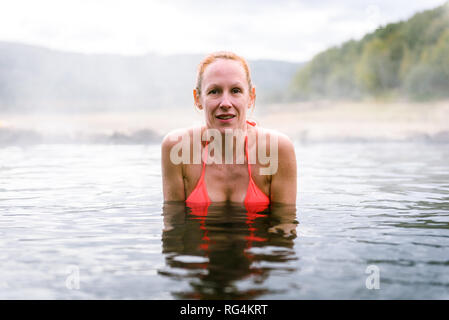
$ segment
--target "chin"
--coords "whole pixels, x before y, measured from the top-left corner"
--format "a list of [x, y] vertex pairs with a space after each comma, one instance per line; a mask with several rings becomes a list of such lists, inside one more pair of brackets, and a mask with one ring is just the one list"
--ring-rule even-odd
[[229, 130], [242, 129], [241, 124], [237, 122], [234, 123], [230, 124], [232, 123], [226, 124], [219, 123], [214, 127], [220, 131], [220, 132], [225, 133], [225, 130]]

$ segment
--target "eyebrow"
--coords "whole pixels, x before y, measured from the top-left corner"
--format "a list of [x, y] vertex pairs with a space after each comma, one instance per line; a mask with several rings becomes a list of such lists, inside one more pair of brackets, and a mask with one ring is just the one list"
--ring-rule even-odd
[[240, 82], [237, 82], [231, 85], [233, 87], [237, 86], [241, 87], [244, 85]]
[[[218, 87], [221, 85], [214, 83], [213, 83], [206, 87], [206, 90], [210, 90], [210, 89], [218, 86]], [[243, 87], [243, 84], [240, 82], [236, 82], [232, 84], [231, 83], [231, 87]]]

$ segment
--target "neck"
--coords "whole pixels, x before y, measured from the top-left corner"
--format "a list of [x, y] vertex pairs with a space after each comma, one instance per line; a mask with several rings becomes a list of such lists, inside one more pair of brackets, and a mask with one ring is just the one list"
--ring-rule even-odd
[[[244, 128], [235, 128], [223, 130], [211, 130], [209, 137], [209, 146], [215, 139], [219, 140], [214, 144], [214, 150], [213, 154], [214, 158], [221, 158], [221, 163], [240, 163], [238, 158], [244, 156], [245, 152], [245, 138], [248, 134], [246, 124]], [[219, 150], [218, 146], [221, 146], [221, 152], [222, 153], [218, 154]], [[205, 130], [209, 129], [206, 126]]]

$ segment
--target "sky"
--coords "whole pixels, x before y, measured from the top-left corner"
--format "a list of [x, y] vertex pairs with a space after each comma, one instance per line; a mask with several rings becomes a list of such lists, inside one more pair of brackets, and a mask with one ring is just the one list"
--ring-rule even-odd
[[417, 12], [443, 5], [448, 0], [346, 0], [300, 1], [279, 0], [275, 1], [261, 0], [230, 0], [224, 1], [196, 0], [5, 0], [0, 0], [0, 41], [19, 42], [60, 50], [87, 53], [108, 53], [129, 55], [156, 54], [205, 54], [213, 51], [231, 50], [249, 59], [266, 59], [302, 62], [309, 60], [316, 54], [328, 47], [338, 45], [350, 39], [358, 40], [366, 34], [387, 23], [408, 19]]

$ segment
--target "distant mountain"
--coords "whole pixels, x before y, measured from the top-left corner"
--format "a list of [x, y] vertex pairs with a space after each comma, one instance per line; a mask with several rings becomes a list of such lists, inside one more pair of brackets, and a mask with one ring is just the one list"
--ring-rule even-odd
[[[199, 55], [180, 55], [164, 56], [151, 54], [133, 57], [109, 54], [82, 54], [65, 52], [16, 43], [0, 42], [0, 111], [55, 112], [85, 112], [110, 110], [121, 111], [192, 107], [193, 103], [192, 90], [195, 84], [196, 68], [203, 56]], [[253, 81], [257, 88], [257, 99], [259, 103], [271, 102], [282, 98], [293, 76], [302, 64], [261, 60], [259, 61], [249, 61], [253, 76]]]
[[329, 98], [334, 99], [362, 99], [367, 97], [384, 98], [392, 100], [399, 99], [422, 100], [449, 98], [449, 1], [445, 5], [416, 14], [408, 20], [386, 25], [367, 35], [359, 41], [348, 41], [337, 47], [333, 47], [315, 56], [312, 60], [299, 70], [291, 84], [289, 95], [294, 100], [303, 100]]

